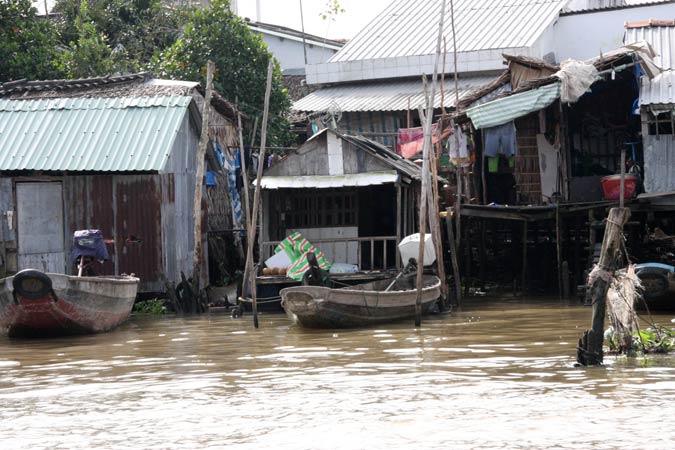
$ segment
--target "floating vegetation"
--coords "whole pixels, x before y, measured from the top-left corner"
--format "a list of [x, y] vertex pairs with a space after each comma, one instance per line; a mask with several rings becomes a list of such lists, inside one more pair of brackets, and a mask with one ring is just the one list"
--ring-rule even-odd
[[624, 353], [628, 355], [642, 354], [665, 353], [673, 352], [675, 349], [675, 331], [658, 325], [652, 325], [651, 327], [639, 330], [633, 334], [630, 348], [625, 349], [623, 345], [623, 335], [615, 331], [611, 326], [605, 332], [605, 339], [608, 344], [610, 352], [617, 354]]
[[162, 315], [167, 313], [167, 308], [163, 299], [157, 298], [150, 299], [141, 301], [135, 303], [132, 312], [136, 314]]

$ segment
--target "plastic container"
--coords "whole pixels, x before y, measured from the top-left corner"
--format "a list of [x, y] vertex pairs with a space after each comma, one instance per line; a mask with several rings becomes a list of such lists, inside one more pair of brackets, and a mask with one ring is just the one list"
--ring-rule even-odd
[[[620, 196], [620, 191], [621, 175], [610, 175], [602, 178], [601, 181], [605, 200], [619, 200]], [[624, 182], [624, 198], [635, 198], [637, 191], [637, 186], [638, 178], [633, 175], [626, 174]]]
[[[398, 245], [402, 260], [405, 266], [410, 258], [417, 260], [418, 257], [420, 237], [419, 233], [415, 233], [404, 238]], [[430, 233], [425, 233], [424, 244], [424, 266], [430, 265], [435, 261], [436, 257], [432, 239]]]

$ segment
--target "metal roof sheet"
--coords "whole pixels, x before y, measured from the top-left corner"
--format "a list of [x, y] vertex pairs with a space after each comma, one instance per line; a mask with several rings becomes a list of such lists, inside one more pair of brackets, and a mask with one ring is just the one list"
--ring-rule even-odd
[[[464, 52], [492, 49], [527, 47], [532, 45], [541, 34], [557, 17], [566, 0], [454, 0], [455, 29], [457, 38], [457, 52]], [[426, 55], [435, 53], [438, 33], [439, 9], [438, 0], [394, 0], [391, 4], [333, 56], [329, 62], [335, 62], [407, 56]], [[446, 37], [448, 50], [452, 51], [452, 33], [450, 17], [450, 3], [446, 2], [446, 19], [443, 33]]]
[[377, 185], [397, 182], [400, 175], [395, 171], [379, 171], [377, 172], [372, 172], [352, 174], [336, 175], [308, 176], [262, 176], [262, 189], [299, 188], [330, 188], [351, 187]]
[[188, 96], [159, 96], [155, 97], [113, 98], [67, 98], [28, 100], [0, 100], [0, 170], [113, 171], [150, 171], [163, 170], [192, 98]]
[[631, 27], [626, 29], [626, 35], [624, 41], [630, 43], [641, 41], [645, 41], [649, 43], [656, 53], [655, 62], [661, 69], [675, 69], [675, 26], [648, 26], [644, 27]]
[[671, 70], [662, 72], [651, 80], [647, 77], [643, 76], [641, 79], [640, 100], [640, 105], [669, 105], [668, 109], [672, 109], [675, 102], [675, 70]]
[[[293, 104], [293, 109], [297, 111], [321, 111], [337, 105], [343, 111], [351, 112], [358, 111], [401, 111], [411, 109], [415, 109], [424, 102], [423, 84], [420, 78], [420, 81], [378, 82], [350, 85], [341, 85], [323, 88], [311, 93]], [[464, 78], [458, 80], [460, 98], [493, 81], [494, 77], [485, 76], [481, 77]], [[444, 82], [444, 106], [448, 108], [454, 107], [455, 103], [454, 79], [446, 78]], [[435, 98], [434, 107], [439, 109], [441, 102], [441, 93], [437, 91]], [[440, 80], [438, 87], [440, 90]]]

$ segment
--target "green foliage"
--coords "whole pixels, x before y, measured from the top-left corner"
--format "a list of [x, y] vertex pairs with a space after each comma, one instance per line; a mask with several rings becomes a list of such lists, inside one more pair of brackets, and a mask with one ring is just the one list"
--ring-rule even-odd
[[55, 27], [50, 21], [36, 17], [37, 10], [31, 6], [30, 0], [0, 0], [0, 62], [0, 83], [24, 78], [33, 79], [45, 79], [56, 78], [58, 72], [54, 62], [57, 54], [57, 33]]
[[[116, 60], [113, 65], [117, 65], [120, 71], [135, 72], [144, 69], [156, 51], [163, 49], [173, 44], [180, 34], [186, 17], [186, 9], [171, 7], [160, 0], [96, 0], [87, 5], [87, 19], [105, 38], [107, 44], [114, 49], [112, 55]], [[82, 34], [76, 22], [81, 15], [81, 0], [58, 0], [55, 9], [64, 17], [60, 25], [62, 42], [76, 42]]]
[[324, 12], [323, 10], [319, 15], [324, 20], [335, 20], [335, 16], [340, 13], [344, 13], [345, 9], [340, 6], [339, 0], [326, 0]]
[[[652, 327], [640, 330], [633, 335], [632, 344], [632, 348], [627, 350], [630, 353], [667, 353], [675, 350], [675, 331], [657, 325], [653, 325]], [[610, 351], [615, 352], [619, 350], [620, 337], [614, 331], [611, 327], [605, 333], [605, 338], [607, 341]]]
[[146, 300], [135, 303], [133, 308], [133, 312], [137, 314], [162, 315], [167, 313], [167, 309], [164, 300], [157, 298], [153, 298], [155, 299]]
[[79, 12], [74, 21], [74, 26], [77, 33], [77, 39], [69, 43], [69, 48], [61, 54], [57, 61], [58, 68], [69, 78], [82, 78], [105, 75], [117, 71], [124, 56], [117, 52], [113, 52], [108, 43], [106, 36], [97, 29], [89, 14], [88, 4], [87, 0], [82, 0]]
[[[205, 85], [205, 69], [208, 59], [214, 60], [216, 71], [214, 78], [214, 88], [230, 100], [239, 99], [241, 109], [250, 116], [261, 116], [263, 109], [268, 62], [273, 59], [261, 37], [251, 32], [244, 21], [231, 12], [229, 0], [213, 0], [210, 8], [192, 10], [190, 14], [184, 33], [174, 44], [153, 58], [150, 69], [158, 76], [179, 79], [198, 81]], [[287, 91], [283, 88], [281, 70], [278, 63], [275, 59], [271, 93], [267, 145], [284, 145], [292, 139], [289, 131], [289, 124], [283, 117], [290, 107], [290, 101]]]

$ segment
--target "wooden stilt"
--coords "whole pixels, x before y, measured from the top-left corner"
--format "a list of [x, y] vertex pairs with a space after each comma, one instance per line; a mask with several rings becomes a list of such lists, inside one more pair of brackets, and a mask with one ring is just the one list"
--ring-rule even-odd
[[[197, 152], [195, 162], [196, 167], [193, 210], [194, 224], [194, 241], [193, 264], [192, 286], [193, 298], [199, 298], [201, 290], [200, 281], [201, 276], [202, 254], [202, 234], [201, 225], [202, 219], [201, 208], [205, 166], [205, 155], [209, 140], [208, 136], [211, 105], [213, 77], [215, 69], [215, 65], [212, 61], [208, 61], [207, 66], [207, 73], [205, 99], [202, 114], [202, 128]], [[199, 312], [195, 310], [190, 312], [194, 313]]]
[[563, 280], [562, 275], [562, 256], [561, 243], [560, 216], [559, 207], [560, 206], [556, 205], [555, 218], [556, 245], [557, 264], [558, 278], [558, 291], [559, 299], [562, 299], [562, 284]]
[[255, 266], [253, 260], [253, 249], [255, 240], [261, 192], [262, 188], [261, 183], [266, 150], [266, 138], [270, 96], [273, 71], [273, 62], [271, 59], [268, 65], [267, 80], [264, 105], [261, 134], [261, 144], [259, 153], [257, 173], [251, 217], [251, 221], [247, 236], [247, 254], [245, 270], [251, 283], [252, 306], [254, 325], [255, 329], [259, 327], [257, 306], [257, 295]]
[[585, 366], [594, 365], [601, 365], [603, 361], [603, 352], [602, 347], [604, 335], [604, 324], [606, 308], [606, 297], [613, 273], [619, 266], [622, 254], [622, 235], [623, 227], [630, 217], [630, 210], [626, 208], [611, 208], [606, 225], [599, 262], [589, 277], [588, 289], [592, 300], [593, 309], [592, 316], [592, 328], [585, 331], [579, 342], [577, 357], [578, 363]]
[[525, 295], [528, 291], [527, 286], [527, 272], [528, 258], [527, 249], [528, 251], [527, 238], [528, 226], [527, 221], [523, 221], [522, 232], [522, 262], [521, 285], [521, 290]]
[[[431, 149], [431, 127], [433, 116], [433, 111], [435, 96], [436, 83], [438, 72], [438, 63], [440, 58], [441, 44], [445, 11], [445, 0], [441, 1], [439, 27], [433, 76], [432, 80], [431, 93], [427, 98], [427, 111], [425, 119], [423, 155], [422, 180], [422, 189], [420, 197], [420, 208], [419, 229], [420, 239], [418, 255], [418, 265], [416, 277], [417, 294], [416, 298], [415, 317], [415, 327], [421, 326], [421, 296], [423, 285], [424, 239], [424, 235], [426, 228], [427, 205], [429, 192], [429, 152]], [[426, 77], [423, 75], [423, 80], [426, 85]]]
[[452, 216], [452, 209], [448, 207], [446, 210], [447, 214], [446, 219], [446, 226], [451, 257], [455, 290], [455, 299], [457, 306], [461, 306], [462, 299], [461, 284], [457, 252], [456, 250]]

